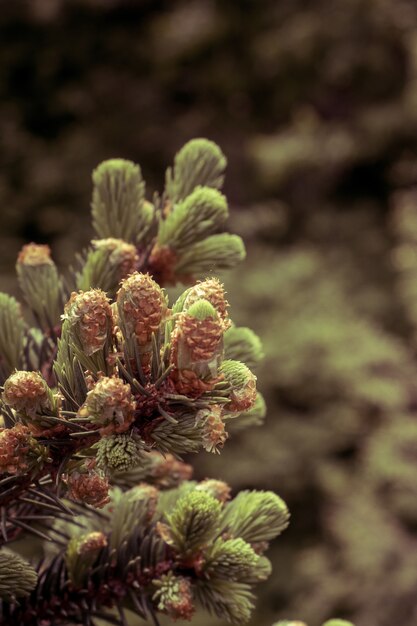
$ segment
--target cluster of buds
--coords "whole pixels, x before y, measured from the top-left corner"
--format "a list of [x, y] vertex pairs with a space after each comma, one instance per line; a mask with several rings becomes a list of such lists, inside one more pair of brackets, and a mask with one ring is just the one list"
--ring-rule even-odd
[[102, 508], [110, 501], [109, 494], [109, 483], [107, 479], [99, 474], [93, 469], [86, 467], [81, 471], [75, 470], [70, 473], [66, 480], [68, 488], [68, 495], [74, 501], [90, 505], [96, 508]]
[[16, 424], [13, 428], [0, 428], [0, 474], [20, 475], [28, 473], [33, 466], [40, 466], [47, 460], [48, 456], [47, 449], [34, 438], [28, 428], [22, 424]]
[[[192, 283], [216, 269], [231, 268], [245, 256], [241, 238], [221, 232], [228, 215], [227, 201], [221, 190], [226, 159], [214, 143], [203, 139], [189, 142], [176, 156], [174, 167], [167, 172], [165, 192], [154, 195], [154, 204], [147, 202], [140, 166], [120, 158], [103, 162], [93, 173], [92, 215], [95, 237], [86, 253], [78, 257], [75, 274], [61, 280], [47, 246], [25, 245], [16, 263], [19, 281], [38, 328], [27, 327], [14, 303], [0, 297], [0, 380], [5, 382], [2, 397], [5, 428], [0, 429], [0, 465], [2, 534], [7, 539], [8, 529], [30, 529], [25, 520], [36, 520], [35, 534], [50, 532], [64, 538], [59, 519], [67, 520], [68, 504], [59, 501], [61, 493], [78, 512], [82, 506], [106, 509], [101, 513], [88, 510], [66, 547], [41, 574], [37, 591], [19, 608], [14, 597], [29, 593], [35, 581], [12, 580], [19, 594], [10, 590], [0, 565], [0, 597], [15, 604], [5, 610], [17, 624], [29, 619], [81, 622], [108, 617], [99, 605], [118, 609], [122, 623], [127, 589], [141, 588], [139, 604], [153, 613], [155, 609], [174, 619], [192, 619], [195, 598], [212, 611], [238, 624], [248, 619], [252, 607], [250, 585], [261, 579], [267, 569], [259, 547], [286, 525], [287, 515], [282, 503], [264, 494], [231, 500], [229, 485], [217, 479], [191, 483], [192, 468], [179, 460], [181, 456], [202, 449], [218, 453], [227, 439], [226, 420], [253, 407], [256, 396], [255, 377], [246, 366], [245, 350], [255, 363], [260, 349], [250, 337], [243, 343], [231, 324], [223, 285], [215, 278], [202, 279], [184, 292], [170, 311], [163, 284]], [[68, 594], [61, 613], [55, 595], [42, 592], [54, 577]], [[241, 598], [228, 586], [229, 582], [242, 588]], [[57, 522], [51, 526], [49, 512], [56, 511]], [[0, 620], [5, 613], [0, 602]]]
[[85, 354], [89, 356], [103, 349], [104, 346], [111, 336], [113, 329], [113, 320], [111, 308], [109, 300], [105, 293], [99, 289], [93, 289], [85, 292], [72, 293], [70, 299], [66, 305], [63, 320], [66, 320], [71, 327], [73, 336], [77, 339], [80, 347]]
[[122, 379], [115, 377], [108, 377], [102, 376], [87, 394], [86, 400], [78, 412], [78, 416], [83, 419], [87, 419], [92, 424], [99, 427], [100, 432], [103, 436], [115, 433], [122, 433], [127, 431], [134, 419], [135, 404], [130, 385], [124, 383]]
[[191, 620], [195, 610], [193, 602], [191, 584], [187, 578], [176, 576], [171, 572], [152, 582], [157, 589], [153, 597], [158, 609], [174, 620]]

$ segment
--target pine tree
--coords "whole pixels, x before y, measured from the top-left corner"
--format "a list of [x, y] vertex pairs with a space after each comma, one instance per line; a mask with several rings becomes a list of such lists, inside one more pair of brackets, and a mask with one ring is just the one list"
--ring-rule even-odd
[[[233, 267], [245, 257], [242, 239], [222, 231], [229, 209], [221, 190], [226, 160], [218, 146], [205, 139], [191, 140], [176, 156], [173, 168], [168, 170], [165, 191], [148, 202], [140, 166], [120, 158], [104, 162], [93, 173], [92, 217], [96, 237], [64, 277], [60, 276], [47, 245], [26, 244], [19, 255], [16, 274], [27, 305], [26, 317], [16, 299], [0, 294], [0, 371], [2, 384], [0, 446], [0, 541], [3, 546], [30, 534], [42, 541], [43, 557], [31, 564], [4, 547], [0, 551], [0, 623], [5, 626], [50, 624], [127, 624], [127, 609], [156, 624], [158, 612], [175, 619], [191, 619], [197, 605], [238, 625], [249, 620], [255, 599], [253, 587], [272, 573], [265, 553], [269, 543], [288, 526], [289, 514], [285, 501], [270, 491], [243, 491], [232, 499], [228, 485], [218, 480], [192, 481], [192, 470], [181, 458], [201, 450], [219, 453], [229, 437], [229, 424], [245, 425], [261, 421], [266, 407], [256, 388], [256, 377], [250, 369], [261, 357], [261, 344], [252, 331], [231, 325], [223, 285], [210, 273]], [[165, 287], [179, 283], [190, 285], [175, 303], [170, 303]]]

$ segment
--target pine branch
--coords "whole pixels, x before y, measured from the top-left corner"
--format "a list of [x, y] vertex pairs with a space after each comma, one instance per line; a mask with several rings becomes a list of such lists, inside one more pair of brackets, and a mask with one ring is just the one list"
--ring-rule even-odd
[[[241, 238], [222, 232], [228, 213], [227, 199], [220, 193], [226, 161], [220, 149], [210, 141], [201, 139], [190, 142], [177, 154], [173, 170], [168, 170], [165, 192], [147, 202], [140, 167], [122, 159], [107, 160], [93, 172], [92, 218], [97, 237], [66, 277], [60, 279], [47, 247], [30, 244], [20, 252], [17, 269], [21, 289], [39, 328], [26, 329], [17, 301], [0, 293], [0, 341], [1, 411], [5, 428], [0, 429], [0, 545], [31, 533], [44, 543], [45, 559], [35, 566], [0, 551], [0, 621], [2, 625], [39, 626], [40, 622], [56, 626], [72, 623], [94, 626], [99, 621], [126, 626], [126, 610], [158, 625], [158, 611], [175, 619], [191, 619], [197, 601], [218, 616], [239, 624], [249, 619], [254, 601], [253, 587], [270, 575], [270, 563], [263, 554], [268, 542], [284, 530], [289, 516], [285, 503], [271, 492], [243, 492], [230, 502], [230, 486], [218, 480], [191, 481], [192, 469], [180, 457], [201, 450], [218, 454], [229, 437], [228, 424], [248, 425], [261, 422], [266, 409], [251, 369], [263, 356], [259, 340], [249, 329], [232, 327], [223, 285], [216, 279], [204, 277], [207, 272], [232, 267], [246, 256]], [[198, 275], [205, 278], [185, 291], [171, 307], [163, 285], [181, 281], [193, 283]], [[6, 568], [23, 574], [11, 593]], [[64, 284], [75, 289], [64, 306]]]

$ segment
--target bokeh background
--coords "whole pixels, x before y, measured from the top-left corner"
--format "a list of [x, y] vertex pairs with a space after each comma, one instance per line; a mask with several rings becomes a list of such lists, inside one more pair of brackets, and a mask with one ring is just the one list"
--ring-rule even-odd
[[[203, 135], [220, 143], [229, 160], [225, 189], [232, 208], [231, 229], [245, 237], [249, 259], [235, 272], [224, 277], [235, 322], [253, 327], [264, 341], [266, 357], [257, 374], [269, 408], [265, 426], [235, 435], [220, 457], [200, 456], [196, 464], [196, 476], [226, 478], [234, 488], [269, 488], [285, 497], [293, 514], [290, 528], [271, 548], [275, 575], [262, 587], [252, 626], [269, 626], [279, 618], [300, 618], [315, 626], [332, 614], [351, 619], [359, 626], [410, 626], [417, 621], [417, 6], [414, 0], [187, 0], [0, 0], [0, 289], [15, 292], [14, 265], [19, 247], [29, 240], [50, 244], [58, 264], [64, 269], [89, 238], [89, 209], [92, 169], [104, 158], [120, 156], [140, 162], [150, 190], [163, 187], [164, 171], [178, 148], [190, 138]], [[198, 626], [210, 626], [218, 621], [200, 616]]]

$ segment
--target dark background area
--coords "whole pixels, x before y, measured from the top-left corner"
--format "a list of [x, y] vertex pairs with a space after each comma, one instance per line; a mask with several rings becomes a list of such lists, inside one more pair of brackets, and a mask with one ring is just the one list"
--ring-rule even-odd
[[[257, 373], [269, 406], [266, 425], [234, 436], [220, 457], [206, 456], [195, 462], [197, 476], [223, 477], [235, 489], [268, 487], [286, 499], [293, 514], [290, 528], [271, 548], [275, 574], [260, 590], [259, 607], [251, 625], [268, 626], [282, 617], [303, 619], [313, 626], [334, 614], [349, 618], [358, 626], [387, 626], [417, 623], [417, 194], [417, 8], [412, 0], [152, 0], [0, 1], [0, 289], [17, 293], [13, 264], [23, 242], [49, 243], [62, 270], [72, 262], [74, 252], [88, 242], [92, 169], [104, 158], [120, 156], [141, 163], [149, 194], [163, 186], [165, 169], [184, 141], [203, 135], [220, 143], [229, 160], [225, 189], [232, 210], [231, 228], [245, 238], [249, 260], [225, 278], [235, 322], [252, 326], [265, 342], [266, 360]], [[199, 625], [216, 623], [202, 616]]]

